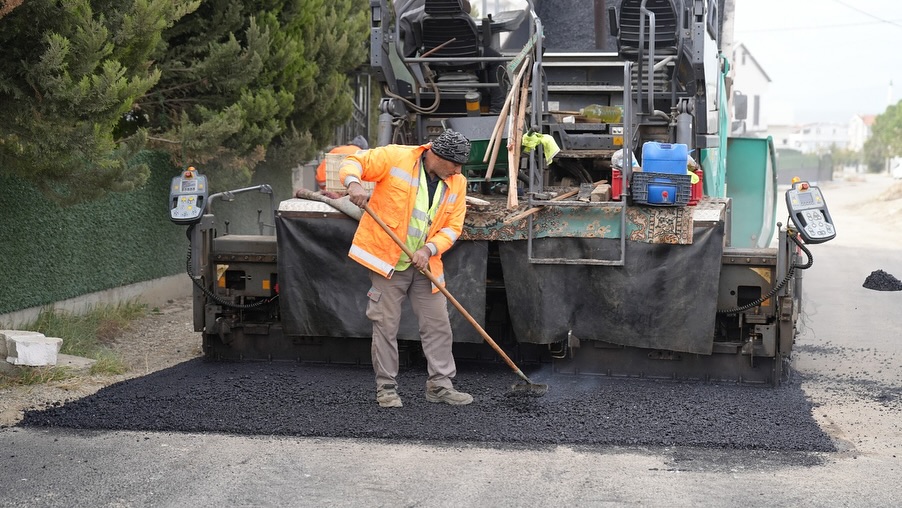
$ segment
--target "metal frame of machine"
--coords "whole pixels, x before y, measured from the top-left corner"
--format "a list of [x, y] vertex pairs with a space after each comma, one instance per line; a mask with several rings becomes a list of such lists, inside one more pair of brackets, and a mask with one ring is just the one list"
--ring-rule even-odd
[[[546, 45], [540, 2], [530, 2], [526, 10], [474, 21], [477, 56], [449, 56], [420, 44], [414, 54], [404, 54], [401, 24], [420, 20], [389, 9], [386, 0], [371, 0], [371, 64], [374, 78], [385, 87], [378, 144], [426, 142], [451, 124], [483, 148], [498, 114], [489, 111], [492, 94], [515, 86], [518, 66], [527, 65], [528, 108], [523, 130], [552, 138], [561, 150], [550, 165], [541, 146], [523, 155], [524, 169], [511, 176], [504, 165], [489, 179], [478, 152], [467, 166], [471, 192], [492, 201], [520, 183], [526, 208], [543, 207], [512, 228], [472, 226], [449, 254], [449, 275], [457, 268], [463, 275], [448, 282], [455, 294], [467, 294], [473, 315], [518, 360], [552, 362], [561, 373], [688, 379], [710, 379], [779, 384], [792, 348], [801, 300], [802, 244], [793, 225], [779, 229], [776, 247], [770, 247], [777, 192], [771, 140], [754, 140], [733, 151], [727, 130], [731, 124], [725, 48], [732, 0], [628, 0], [608, 2], [609, 10], [585, 18], [596, 23], [592, 47], [562, 51]], [[193, 256], [189, 262], [195, 289], [195, 330], [203, 333], [205, 354], [218, 358], [350, 362], [368, 362], [369, 345], [361, 295], [350, 281], [366, 278], [345, 256], [356, 223], [325, 203], [290, 199], [275, 210], [276, 236], [222, 235], [210, 209], [190, 232]], [[694, 207], [657, 207], [634, 202], [630, 193], [634, 165], [645, 141], [687, 144], [704, 173], [704, 197]], [[614, 194], [604, 201], [552, 198], [555, 192], [618, 178], [611, 157], [621, 148], [624, 160]], [[565, 118], [591, 104], [622, 107], [622, 120], [572, 122]], [[492, 359], [479, 340], [455, 325], [456, 355]], [[643, 237], [643, 223], [688, 224], [666, 239]], [[416, 331], [401, 329], [402, 356], [416, 361]], [[730, 180], [731, 164], [758, 178], [748, 185]], [[748, 237], [734, 226], [740, 216], [756, 216]], [[443, 2], [426, 0], [422, 15], [428, 17]], [[481, 112], [466, 108], [478, 96]], [[503, 132], [512, 136], [518, 124], [512, 122]], [[324, 297], [323, 287], [344, 295]], [[752, 151], [734, 159], [728, 152]]]

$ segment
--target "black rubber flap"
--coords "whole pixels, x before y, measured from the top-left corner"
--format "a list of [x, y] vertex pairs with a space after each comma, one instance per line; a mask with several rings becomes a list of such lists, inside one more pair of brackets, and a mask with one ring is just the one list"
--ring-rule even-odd
[[[372, 336], [372, 325], [366, 316], [367, 292], [370, 288], [369, 270], [347, 256], [358, 222], [349, 218], [337, 217], [276, 217], [281, 320], [285, 334], [291, 336], [338, 337], [368, 338]], [[484, 323], [487, 246], [486, 242], [459, 242], [443, 255], [447, 288], [477, 322]], [[449, 302], [449, 310], [455, 342], [482, 342], [482, 338], [469, 323]], [[419, 340], [418, 326], [410, 304], [405, 301], [404, 314], [398, 334], [400, 340]]]
[[[549, 265], [528, 263], [526, 241], [502, 242], [500, 248], [509, 307], [515, 333], [520, 342], [546, 344], [565, 340], [570, 332], [579, 339], [598, 340], [620, 345], [711, 355], [724, 234], [722, 224], [712, 228], [695, 228], [693, 245], [670, 245], [627, 242], [625, 266], [619, 267], [592, 265]], [[534, 241], [533, 257], [619, 259], [619, 239], [543, 238]]]

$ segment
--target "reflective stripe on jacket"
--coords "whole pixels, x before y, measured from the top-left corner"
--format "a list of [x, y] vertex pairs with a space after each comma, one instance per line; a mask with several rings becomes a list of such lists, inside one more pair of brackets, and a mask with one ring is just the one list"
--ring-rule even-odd
[[[370, 207], [403, 242], [406, 238], [419, 183], [419, 160], [430, 144], [418, 146], [388, 145], [348, 156], [341, 165], [339, 177], [344, 186], [360, 180], [376, 182], [375, 188], [369, 200]], [[440, 283], [444, 283], [443, 263], [440, 256], [449, 249], [461, 234], [465, 212], [466, 178], [461, 175], [454, 175], [445, 180], [446, 187], [441, 196], [438, 210], [426, 238], [426, 245], [433, 253], [429, 261], [430, 270]], [[350, 258], [390, 279], [403, 251], [368, 214], [364, 214], [356, 231], [349, 254]]]

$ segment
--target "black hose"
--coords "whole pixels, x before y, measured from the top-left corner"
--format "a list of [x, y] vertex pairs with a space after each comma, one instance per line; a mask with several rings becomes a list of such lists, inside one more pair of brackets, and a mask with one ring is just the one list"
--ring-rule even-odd
[[734, 314], [745, 311], [758, 306], [768, 299], [772, 297], [792, 279], [795, 269], [803, 270], [811, 267], [813, 263], [813, 256], [807, 248], [798, 238], [798, 233], [790, 231], [788, 235], [806, 254], [808, 261], [803, 265], [799, 265], [793, 264], [789, 269], [784, 279], [765, 295], [754, 301], [735, 308], [722, 310], [717, 310], [717, 314]]

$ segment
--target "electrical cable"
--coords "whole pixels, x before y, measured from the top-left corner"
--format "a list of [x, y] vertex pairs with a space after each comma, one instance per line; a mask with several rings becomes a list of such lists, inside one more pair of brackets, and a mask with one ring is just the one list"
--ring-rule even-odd
[[754, 301], [732, 309], [717, 310], [717, 314], [734, 314], [745, 311], [760, 305], [765, 301], [771, 298], [792, 279], [795, 269], [803, 270], [811, 267], [813, 263], [813, 256], [806, 246], [798, 239], [798, 233], [790, 229], [787, 233], [788, 237], [805, 252], [808, 260], [804, 265], [793, 264], [789, 269], [784, 279], [765, 295]]
[[438, 110], [441, 100], [440, 88], [429, 75], [426, 78], [435, 95], [433, 104], [431, 106], [424, 108], [393, 92], [390, 89], [386, 84], [383, 88], [384, 93], [390, 97], [397, 99], [406, 104], [415, 111], [421, 114], [429, 114]]

